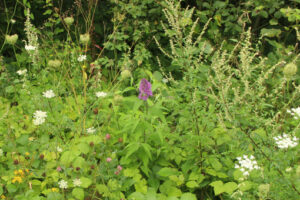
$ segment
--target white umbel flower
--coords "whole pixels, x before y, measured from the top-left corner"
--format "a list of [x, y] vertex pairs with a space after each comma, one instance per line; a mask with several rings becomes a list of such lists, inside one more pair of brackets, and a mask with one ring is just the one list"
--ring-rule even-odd
[[55, 97], [55, 92], [54, 94], [53, 90], [49, 90], [45, 92], [43, 92], [43, 96], [46, 98], [51, 98]]
[[107, 95], [107, 93], [103, 92], [96, 92], [96, 96], [99, 98], [100, 97], [106, 97]]
[[292, 108], [291, 110], [287, 110], [287, 112], [293, 116], [294, 116], [294, 119], [300, 119], [300, 107], [296, 108]]
[[3, 156], [3, 151], [4, 150], [0, 149], [0, 156]]
[[18, 70], [16, 73], [21, 76], [21, 75], [25, 75], [27, 73], [27, 69], [23, 69], [25, 70]]
[[80, 55], [77, 60], [79, 61], [77, 62], [82, 62], [86, 60], [86, 55]]
[[25, 45], [25, 49], [28, 51], [32, 51], [36, 50], [36, 47], [31, 45]]
[[79, 187], [82, 183], [80, 179], [77, 178], [73, 180], [73, 184], [75, 187]]
[[241, 170], [239, 171], [243, 172], [244, 177], [245, 176], [249, 176], [250, 172], [255, 169], [259, 169], [259, 166], [258, 166], [254, 156], [251, 155], [251, 156], [244, 155], [241, 159], [241, 157], [237, 157], [237, 159], [239, 162], [239, 164], [235, 164], [235, 168]]
[[274, 137], [274, 139], [278, 147], [279, 148], [284, 149], [288, 149], [286, 148], [292, 147], [290, 148], [297, 146], [298, 144], [298, 138], [296, 137], [291, 138], [290, 136], [284, 133], [283, 136], [280, 136]]
[[64, 180], [62, 180], [58, 182], [60, 188], [63, 189], [67, 189], [68, 187], [68, 182]]
[[59, 153], [63, 151], [61, 147], [60, 149], [59, 145], [56, 149], [58, 153], [59, 151]]
[[34, 125], [40, 125], [44, 123], [45, 121], [46, 116], [47, 118], [47, 113], [39, 110], [37, 110], [34, 114], [34, 119], [33, 121]]
[[95, 132], [97, 130], [93, 127], [91, 127], [86, 130], [87, 132], [87, 133], [91, 134]]

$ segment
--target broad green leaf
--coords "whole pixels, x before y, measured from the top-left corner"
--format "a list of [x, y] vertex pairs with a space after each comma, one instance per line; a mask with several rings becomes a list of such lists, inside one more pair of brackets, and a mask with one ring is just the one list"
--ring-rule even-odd
[[186, 184], [187, 187], [189, 188], [193, 188], [198, 187], [198, 185], [196, 181], [188, 181]]
[[79, 200], [83, 200], [84, 198], [84, 190], [81, 188], [74, 188], [72, 192], [73, 197], [74, 197]]
[[232, 192], [237, 189], [237, 184], [234, 182], [229, 182], [227, 183], [223, 186], [226, 193], [230, 194], [234, 193]]
[[261, 31], [261, 35], [267, 37], [279, 37], [280, 33], [281, 35], [281, 30], [279, 29], [269, 29], [263, 28]]
[[222, 186], [224, 186], [222, 181], [216, 181], [214, 182], [213, 182], [209, 185], [213, 186], [215, 194], [216, 195], [218, 195], [224, 192], [225, 192], [224, 187]]
[[84, 177], [82, 177], [80, 178], [81, 182], [82, 182], [81, 187], [86, 188], [87, 188], [92, 184], [92, 180], [88, 178]]
[[197, 200], [196, 196], [194, 195], [196, 194], [189, 193], [185, 193], [181, 196], [180, 200]]
[[167, 167], [160, 169], [158, 173], [157, 173], [159, 176], [166, 177], [173, 175], [178, 175], [178, 173], [177, 169], [173, 168], [170, 168]]

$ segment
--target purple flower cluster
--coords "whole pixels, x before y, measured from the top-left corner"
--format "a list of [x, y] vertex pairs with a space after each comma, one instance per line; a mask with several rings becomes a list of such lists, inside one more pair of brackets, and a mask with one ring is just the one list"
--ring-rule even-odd
[[151, 89], [151, 83], [146, 80], [147, 79], [142, 79], [140, 83], [139, 90], [140, 92], [138, 98], [142, 100], [146, 100], [145, 101], [150, 97], [148, 96], [153, 96]]

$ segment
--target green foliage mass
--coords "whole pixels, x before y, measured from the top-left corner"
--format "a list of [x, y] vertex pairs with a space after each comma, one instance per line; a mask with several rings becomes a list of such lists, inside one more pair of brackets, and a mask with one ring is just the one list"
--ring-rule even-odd
[[[0, 194], [0, 199], [30, 200], [92, 200], [96, 199], [111, 200], [127, 199], [132, 200], [258, 199], [263, 200], [299, 199], [300, 193], [299, 137], [300, 133], [300, 80], [298, 47], [299, 37], [299, 0], [288, 2], [279, 0], [247, 1], [131, 0], [91, 0], [85, 1], [17, 0], [13, 1], [1, 0], [0, 5]], [[138, 85], [143, 77], [150, 82], [153, 95], [146, 100], [138, 98], [139, 92], [144, 89]]]

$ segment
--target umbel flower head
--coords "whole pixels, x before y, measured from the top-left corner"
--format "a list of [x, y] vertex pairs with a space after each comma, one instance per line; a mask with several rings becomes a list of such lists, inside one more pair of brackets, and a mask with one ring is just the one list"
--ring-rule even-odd
[[292, 139], [289, 135], [288, 135], [284, 133], [282, 136], [280, 136], [274, 137], [274, 139], [278, 147], [279, 148], [284, 149], [288, 149], [286, 148], [292, 147], [290, 148], [297, 146], [298, 144], [298, 138], [294, 136]]
[[84, 34], [81, 34], [80, 37], [80, 42], [85, 45], [89, 43], [90, 39], [90, 37], [88, 33]]
[[292, 108], [291, 110], [287, 110], [287, 114], [288, 113], [294, 116], [294, 119], [298, 119], [299, 118], [300, 120], [300, 107], [296, 108]]
[[235, 165], [235, 168], [240, 170], [242, 172], [244, 176], [248, 176], [252, 170], [257, 169], [259, 169], [259, 166], [258, 166], [256, 161], [254, 157], [254, 156], [250, 155], [252, 156], [243, 155], [243, 157], [237, 157], [237, 159], [239, 163]]
[[66, 26], [71, 26], [73, 24], [74, 20], [74, 18], [72, 17], [68, 17], [64, 18], [64, 22], [68, 25]]
[[55, 92], [54, 94], [53, 90], [49, 90], [44, 92], [43, 91], [43, 96], [46, 98], [51, 98], [55, 97]]
[[147, 79], [142, 79], [140, 83], [139, 90], [140, 92], [138, 98], [146, 101], [149, 97], [149, 96], [153, 96], [151, 89], [151, 83], [146, 80]]

